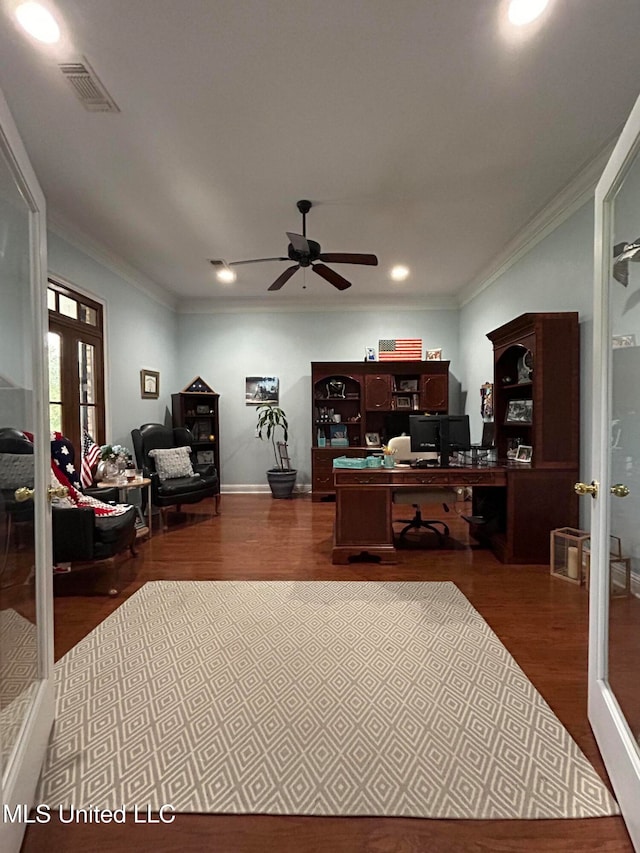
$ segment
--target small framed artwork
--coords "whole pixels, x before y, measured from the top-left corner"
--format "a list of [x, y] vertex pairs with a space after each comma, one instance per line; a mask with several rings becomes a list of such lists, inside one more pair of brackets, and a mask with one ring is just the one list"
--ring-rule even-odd
[[407, 392], [418, 392], [418, 379], [399, 379], [397, 383], [397, 390]]
[[533, 400], [509, 400], [505, 420], [506, 424], [517, 423], [531, 424], [532, 420]]
[[376, 349], [369, 347], [365, 347], [365, 361], [376, 361]]
[[198, 464], [210, 464], [214, 463], [214, 452], [211, 450], [202, 450], [197, 452], [196, 456]]
[[277, 405], [279, 401], [279, 381], [278, 377], [254, 376], [245, 378], [245, 404], [248, 406], [258, 406], [264, 404], [272, 404]]
[[425, 360], [441, 360], [442, 356], [442, 348], [437, 348], [435, 349], [430, 349], [426, 350]]
[[210, 411], [209, 406], [205, 405], [199, 405], [197, 406], [196, 407], [196, 414], [199, 415], [206, 415], [210, 414]]
[[366, 447], [380, 447], [380, 437], [379, 433], [375, 432], [370, 432], [365, 434]]
[[412, 398], [409, 396], [398, 396], [396, 399], [396, 409], [412, 409]]
[[141, 396], [143, 398], [155, 399], [159, 398], [159, 372], [143, 369], [140, 372]]
[[532, 459], [532, 447], [527, 445], [520, 445], [517, 447], [515, 459], [518, 462], [531, 463]]

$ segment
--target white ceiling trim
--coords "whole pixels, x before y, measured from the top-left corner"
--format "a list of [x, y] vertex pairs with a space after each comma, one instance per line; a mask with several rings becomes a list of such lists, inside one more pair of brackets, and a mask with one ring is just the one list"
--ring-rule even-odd
[[[178, 297], [130, 266], [120, 257], [107, 249], [85, 233], [81, 232], [61, 217], [48, 211], [47, 220], [47, 228], [76, 249], [102, 265], [153, 300], [163, 306], [176, 311], [178, 303]], [[62, 274], [50, 267], [48, 272], [52, 276], [62, 277]], [[72, 283], [72, 287], [78, 288], [81, 283]]]
[[618, 131], [615, 136], [595, 158], [575, 176], [555, 198], [537, 214], [517, 236], [509, 242], [494, 260], [479, 276], [460, 291], [458, 305], [463, 307], [492, 285], [509, 269], [593, 197], [596, 185], [608, 160], [619, 134]]

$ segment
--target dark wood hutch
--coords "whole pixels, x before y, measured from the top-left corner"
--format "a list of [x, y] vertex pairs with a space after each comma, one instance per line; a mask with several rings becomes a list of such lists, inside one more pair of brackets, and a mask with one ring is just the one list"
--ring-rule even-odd
[[378, 437], [380, 446], [394, 436], [408, 431], [410, 413], [444, 413], [448, 412], [449, 382], [449, 361], [398, 361], [394, 362], [315, 362], [311, 364], [312, 384], [312, 497], [314, 501], [330, 499], [335, 495], [333, 480], [333, 459], [338, 456], [361, 456], [373, 449], [372, 438]]

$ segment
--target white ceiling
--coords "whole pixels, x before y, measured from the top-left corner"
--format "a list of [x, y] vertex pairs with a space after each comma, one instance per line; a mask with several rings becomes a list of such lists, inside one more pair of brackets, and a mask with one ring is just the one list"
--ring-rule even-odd
[[[551, 0], [545, 16], [527, 31], [515, 33], [504, 25], [505, 0], [59, 0], [55, 6], [64, 37], [56, 47], [41, 46], [17, 29], [9, 14], [17, 0], [2, 0], [5, 16], [0, 25], [0, 82], [44, 190], [53, 228], [115, 263], [140, 282], [152, 282], [181, 297], [249, 307], [303, 305], [434, 304], [434, 298], [455, 297], [481, 283], [524, 227], [615, 139], [640, 90], [639, 0]], [[329, 252], [376, 252], [379, 267], [335, 266], [354, 286], [342, 294], [311, 271], [298, 271], [278, 293], [267, 293], [267, 287], [287, 266], [280, 262], [241, 267], [235, 285], [218, 284], [207, 258], [234, 260], [287, 254], [285, 232], [302, 230], [296, 200], [312, 199], [306, 232]], [[57, 68], [57, 62], [81, 61], [86, 58], [122, 112], [109, 114], [87, 112]], [[409, 265], [412, 276], [403, 284], [391, 283], [387, 272], [395, 262]]]

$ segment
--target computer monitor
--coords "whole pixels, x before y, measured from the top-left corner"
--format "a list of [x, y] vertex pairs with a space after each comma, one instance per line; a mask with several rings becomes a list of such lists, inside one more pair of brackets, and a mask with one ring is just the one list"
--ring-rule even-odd
[[451, 453], [471, 449], [469, 415], [439, 415], [431, 416], [426, 415], [422, 416], [411, 416], [410, 421], [411, 452], [438, 451], [440, 458], [440, 467], [448, 467]]

